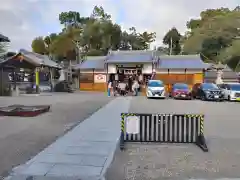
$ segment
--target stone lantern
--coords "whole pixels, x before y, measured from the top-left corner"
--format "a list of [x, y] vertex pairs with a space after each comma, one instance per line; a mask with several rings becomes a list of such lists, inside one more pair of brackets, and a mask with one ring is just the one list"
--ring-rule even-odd
[[218, 62], [220, 63], [213, 65], [213, 67], [211, 67], [217, 71], [217, 76], [215, 82], [217, 84], [223, 84], [223, 80], [222, 77], [223, 73], [223, 69], [225, 69], [225, 67], [222, 63]]

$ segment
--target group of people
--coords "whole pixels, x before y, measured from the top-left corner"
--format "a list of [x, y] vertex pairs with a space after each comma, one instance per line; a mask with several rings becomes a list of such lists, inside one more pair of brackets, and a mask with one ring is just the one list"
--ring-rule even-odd
[[114, 96], [120, 95], [121, 96], [125, 96], [131, 93], [133, 94], [131, 95], [137, 96], [139, 91], [140, 86], [138, 81], [137, 79], [131, 80], [133, 79], [129, 78], [128, 81], [109, 81], [108, 86], [108, 96], [111, 96], [112, 93]]

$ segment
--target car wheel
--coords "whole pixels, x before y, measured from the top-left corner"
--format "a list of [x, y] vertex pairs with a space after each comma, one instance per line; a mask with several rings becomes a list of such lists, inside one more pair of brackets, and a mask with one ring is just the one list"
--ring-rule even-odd
[[206, 101], [206, 99], [204, 95], [202, 95], [201, 98], [202, 101]]
[[231, 99], [229, 95], [228, 96], [228, 101], [231, 101]]

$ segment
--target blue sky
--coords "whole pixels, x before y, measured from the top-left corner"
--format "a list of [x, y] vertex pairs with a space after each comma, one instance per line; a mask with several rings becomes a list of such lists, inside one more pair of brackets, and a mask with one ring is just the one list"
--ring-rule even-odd
[[1, 33], [7, 36], [11, 39], [10, 49], [14, 51], [23, 48], [31, 50], [31, 43], [32, 39], [38, 36], [43, 36], [48, 34], [48, 32], [56, 32], [60, 31], [61, 27], [58, 21], [58, 14], [65, 11], [79, 11], [81, 15], [85, 16], [89, 15], [95, 5], [102, 6], [106, 12], [112, 15], [113, 21], [121, 25], [123, 29], [127, 29], [133, 26], [140, 32], [147, 30], [148, 31], [157, 32], [157, 38], [153, 45], [161, 45], [162, 39], [165, 33], [172, 27], [177, 27], [182, 34], [186, 29], [186, 22], [192, 18], [198, 17], [201, 11], [208, 8], [228, 7], [232, 8], [237, 6], [239, 4], [239, 0], [203, 0], [199, 1], [183, 0], [134, 0], [62, 0], [2, 0], [0, 8], [0, 21], [5, 23], [0, 23], [0, 33]]

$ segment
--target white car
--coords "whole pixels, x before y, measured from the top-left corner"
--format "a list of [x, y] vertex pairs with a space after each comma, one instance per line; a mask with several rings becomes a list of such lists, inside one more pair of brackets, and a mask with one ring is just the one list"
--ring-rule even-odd
[[158, 80], [149, 80], [149, 81], [146, 88], [146, 94], [147, 98], [166, 98], [166, 97], [165, 93], [166, 94], [164, 85], [162, 81]]
[[240, 83], [227, 83], [223, 84], [219, 85], [219, 86], [223, 92], [224, 94], [224, 99], [226, 99], [230, 101], [240, 101]]

